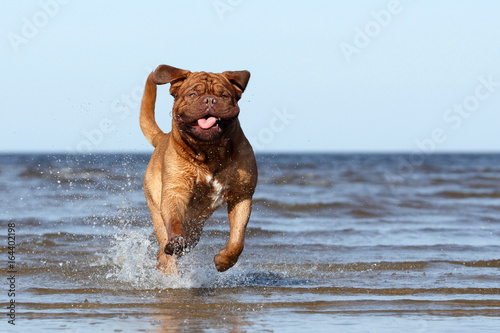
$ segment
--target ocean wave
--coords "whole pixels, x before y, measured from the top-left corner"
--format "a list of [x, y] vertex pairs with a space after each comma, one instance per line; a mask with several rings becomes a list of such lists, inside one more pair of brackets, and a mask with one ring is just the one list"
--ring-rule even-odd
[[364, 203], [363, 204], [359, 204], [347, 202], [323, 202], [301, 203], [292, 203], [274, 200], [264, 199], [258, 199], [254, 200], [255, 209], [264, 209], [277, 212], [283, 214], [297, 213], [316, 214], [320, 213], [332, 216], [340, 214], [357, 218], [370, 218], [382, 216], [389, 214], [383, 207]]
[[253, 202], [254, 205], [261, 206], [273, 210], [287, 211], [298, 212], [303, 212], [323, 210], [328, 210], [345, 208], [351, 206], [348, 204], [339, 202], [321, 203], [288, 203], [280, 201], [271, 200], [265, 199], [254, 199]]
[[291, 174], [286, 174], [270, 178], [268, 182], [274, 185], [287, 185], [310, 186], [329, 187], [333, 185], [333, 181], [330, 179], [325, 179], [319, 175], [314, 173], [308, 173], [298, 174], [295, 173]]
[[421, 262], [417, 261], [409, 262], [382, 262], [359, 262], [332, 264], [319, 264], [313, 263], [296, 265], [292, 264], [271, 264], [269, 268], [279, 271], [289, 271], [293, 272], [298, 270], [320, 272], [355, 272], [378, 271], [396, 271], [417, 270], [421, 270], [427, 268], [431, 262]]
[[355, 272], [378, 271], [423, 271], [427, 269], [431, 266], [436, 269], [439, 266], [455, 265], [478, 268], [500, 268], [500, 260], [494, 259], [492, 260], [469, 261], [467, 262], [430, 260], [432, 261], [410, 261], [390, 262], [386, 261], [374, 262], [359, 262], [323, 264], [312, 263], [304, 264], [267, 264], [267, 268], [276, 271], [284, 272], [307, 271], [313, 271], [317, 273], [324, 272]]
[[122, 181], [129, 181], [131, 177], [126, 175], [113, 173], [107, 170], [98, 168], [84, 168], [80, 167], [76, 168], [70, 167], [54, 167], [52, 166], [44, 168], [38, 168], [30, 166], [26, 166], [24, 170], [19, 175], [19, 177], [27, 179], [41, 179], [54, 181], [60, 183], [92, 183], [102, 179]]
[[434, 195], [439, 196], [444, 198], [457, 199], [478, 198], [500, 198], [500, 192], [495, 191], [493, 192], [474, 192], [452, 191], [442, 191], [432, 195]]
[[481, 260], [469, 262], [460, 262], [454, 261], [450, 262], [450, 263], [458, 265], [462, 265], [468, 267], [489, 268], [500, 268], [500, 259], [496, 260]]
[[[285, 234], [283, 232], [279, 231], [266, 230], [261, 228], [256, 227], [252, 227], [248, 226], [245, 232], [245, 238], [266, 238], [282, 236]], [[203, 237], [208, 237], [214, 239], [227, 239], [229, 236], [229, 227], [224, 230], [212, 229], [206, 228], [203, 232]]]

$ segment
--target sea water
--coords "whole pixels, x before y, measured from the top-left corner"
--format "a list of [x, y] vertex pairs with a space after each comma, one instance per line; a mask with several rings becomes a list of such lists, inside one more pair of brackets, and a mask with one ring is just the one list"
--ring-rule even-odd
[[[2, 293], [4, 315], [0, 325], [1, 331], [165, 331], [300, 332], [312, 330], [319, 332], [446, 332], [497, 331], [500, 326], [500, 154], [458, 154], [426, 155], [417, 160], [409, 154], [258, 154], [259, 177], [244, 250], [236, 266], [223, 274], [216, 271], [212, 258], [225, 246], [229, 233], [226, 208], [222, 207], [207, 221], [200, 244], [180, 259], [181, 276], [164, 276], [155, 269], [158, 246], [142, 189], [142, 180], [150, 154], [103, 154], [81, 155], [14, 154], [0, 156], [0, 217], [2, 228], [2, 280], [14, 275], [15, 296], [8, 296], [10, 286], [6, 281]], [[9, 225], [14, 225], [15, 244], [9, 248]], [[15, 306], [13, 322], [8, 307], [13, 299]], [[8, 260], [12, 250], [15, 258]]]

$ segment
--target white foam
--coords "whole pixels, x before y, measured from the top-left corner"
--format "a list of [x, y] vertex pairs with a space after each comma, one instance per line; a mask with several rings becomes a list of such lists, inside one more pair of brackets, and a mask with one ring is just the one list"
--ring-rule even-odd
[[156, 240], [149, 229], [134, 229], [132, 230], [123, 230], [119, 233], [115, 234], [108, 252], [104, 255], [102, 264], [112, 268], [106, 274], [106, 279], [112, 283], [117, 283], [125, 287], [142, 290], [149, 289], [164, 289], [222, 287], [229, 287], [234, 286], [234, 280], [242, 280], [237, 277], [246, 274], [236, 265], [230, 272], [220, 273], [216, 271], [212, 256], [219, 252], [214, 248], [209, 251], [201, 251], [196, 249], [184, 255], [179, 261], [180, 276], [165, 276], [156, 269], [156, 258], [158, 247]]

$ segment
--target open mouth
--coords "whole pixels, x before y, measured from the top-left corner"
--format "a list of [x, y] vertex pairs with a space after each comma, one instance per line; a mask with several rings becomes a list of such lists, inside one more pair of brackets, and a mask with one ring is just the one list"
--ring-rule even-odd
[[222, 135], [226, 131], [230, 131], [235, 118], [226, 119], [209, 114], [193, 121], [188, 122], [184, 122], [181, 116], [177, 116], [177, 123], [180, 128], [185, 130], [198, 139], [205, 141], [211, 141], [216, 139]]
[[219, 126], [219, 124], [221, 120], [221, 118], [218, 118], [211, 115], [208, 115], [204, 117], [199, 119], [192, 124], [198, 126], [202, 129], [204, 130], [208, 130], [212, 128], [212, 127]]
[[201, 128], [206, 130], [211, 128], [215, 126], [218, 126], [218, 121], [219, 123], [220, 119], [210, 115], [208, 115], [204, 117], [197, 120], [196, 123]]

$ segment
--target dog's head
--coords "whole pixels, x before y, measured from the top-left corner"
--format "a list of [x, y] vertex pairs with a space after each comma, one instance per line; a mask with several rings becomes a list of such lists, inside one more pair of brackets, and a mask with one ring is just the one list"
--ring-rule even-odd
[[171, 83], [170, 92], [174, 98], [173, 117], [175, 126], [182, 132], [196, 140], [207, 141], [213, 141], [232, 131], [237, 124], [237, 119], [240, 110], [237, 103], [246, 87], [251, 74], [247, 71], [228, 71], [221, 73], [192, 72], [161, 64], [153, 73], [152, 80], [156, 85]]

